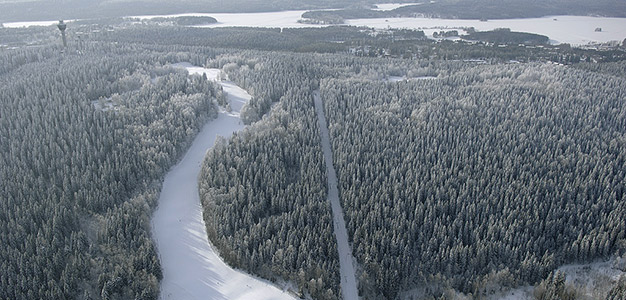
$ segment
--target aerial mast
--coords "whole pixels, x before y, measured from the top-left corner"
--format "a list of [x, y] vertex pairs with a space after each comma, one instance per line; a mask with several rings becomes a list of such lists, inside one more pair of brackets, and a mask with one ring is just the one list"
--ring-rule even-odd
[[63, 20], [60, 20], [58, 25], [57, 26], [60, 31], [61, 31], [62, 35], [62, 36], [63, 45], [66, 49], [67, 45], [65, 32], [66, 28], [67, 25], [64, 22]]

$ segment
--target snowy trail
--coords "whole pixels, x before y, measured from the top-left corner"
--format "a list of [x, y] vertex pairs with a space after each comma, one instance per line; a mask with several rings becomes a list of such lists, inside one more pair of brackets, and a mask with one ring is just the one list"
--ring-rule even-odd
[[[164, 181], [157, 208], [152, 219], [152, 230], [159, 254], [163, 273], [163, 279], [161, 285], [161, 299], [213, 299], [217, 300], [244, 299], [295, 299], [290, 295], [270, 283], [229, 267], [218, 255], [208, 240], [198, 193], [198, 176], [206, 151], [214, 145], [217, 136], [230, 137], [233, 132], [240, 130], [244, 127], [238, 116], [242, 107], [250, 98], [249, 94], [231, 82], [220, 82], [228, 96], [232, 109], [230, 113], [221, 110], [217, 118], [207, 123], [201, 130], [182, 160], [168, 172]], [[199, 74], [206, 73], [208, 78], [216, 80], [219, 70], [198, 68], [187, 64], [178, 64], [174, 66], [186, 68], [190, 74]]]
[[358, 299], [358, 292], [351, 248], [348, 242], [348, 238], [342, 208], [340, 204], [338, 193], [336, 172], [333, 165], [332, 154], [327, 124], [319, 91], [314, 92], [314, 101], [319, 123], [323, 153], [327, 169], [328, 181], [328, 198], [331, 203], [331, 207], [333, 216], [333, 223], [338, 247], [340, 268], [341, 284], [342, 295], [344, 300], [353, 300]]

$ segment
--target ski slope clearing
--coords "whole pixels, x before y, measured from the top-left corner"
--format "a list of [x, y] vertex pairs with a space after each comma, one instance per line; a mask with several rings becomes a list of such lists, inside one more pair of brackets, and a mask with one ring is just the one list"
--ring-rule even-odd
[[340, 279], [342, 295], [344, 300], [354, 300], [358, 299], [358, 291], [356, 281], [356, 277], [352, 252], [348, 239], [344, 216], [339, 199], [337, 183], [337, 176], [334, 168], [327, 124], [319, 91], [314, 92], [314, 101], [321, 133], [321, 143], [327, 170], [328, 182], [328, 198], [331, 204], [331, 208], [333, 216], [333, 222], [339, 256], [341, 281]]
[[[163, 271], [163, 279], [161, 285], [161, 299], [213, 299], [217, 300], [244, 299], [294, 299], [291, 295], [268, 282], [232, 268], [225, 264], [208, 240], [198, 193], [198, 176], [206, 151], [214, 145], [217, 136], [228, 137], [233, 133], [244, 128], [239, 116], [242, 106], [251, 98], [248, 93], [231, 82], [221, 81], [220, 83], [227, 94], [232, 110], [228, 112], [221, 110], [217, 118], [207, 123], [199, 133], [183, 159], [167, 173], [159, 199], [159, 203], [152, 220], [152, 230], [159, 254]], [[195, 67], [187, 63], [173, 65], [177, 67], [186, 68], [190, 74], [206, 74], [209, 79], [216, 80], [221, 71], [214, 69], [206, 69]]]

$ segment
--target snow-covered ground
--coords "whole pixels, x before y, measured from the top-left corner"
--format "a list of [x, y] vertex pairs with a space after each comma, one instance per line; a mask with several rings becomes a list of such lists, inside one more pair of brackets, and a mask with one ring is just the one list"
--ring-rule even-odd
[[[181, 161], [169, 171], [165, 178], [157, 207], [152, 219], [152, 229], [163, 271], [163, 279], [161, 285], [161, 299], [214, 299], [219, 300], [242, 299], [294, 299], [291, 295], [268, 282], [232, 268], [225, 264], [208, 240], [198, 193], [198, 177], [205, 154], [214, 144], [217, 136], [228, 137], [244, 127], [238, 115], [242, 107], [251, 97], [248, 93], [231, 82], [221, 81], [220, 83], [227, 94], [232, 110], [231, 112], [221, 111], [218, 118], [206, 123]], [[190, 64], [177, 64], [176, 67], [186, 68], [190, 74], [199, 74], [206, 73], [207, 77], [214, 80], [218, 78], [219, 70], [194, 67]]]
[[[221, 81], [221, 73], [222, 73], [220, 69], [209, 69], [191, 65], [193, 64], [186, 62], [181, 63], [177, 63], [172, 65], [173, 67], [186, 69], [190, 75], [199, 75], [206, 74], [207, 79], [220, 82], [220, 84], [224, 84], [224, 81]], [[242, 93], [248, 94], [244, 90], [240, 89]], [[248, 98], [244, 100], [246, 101], [250, 99]], [[249, 97], [249, 95], [244, 97]]]
[[388, 76], [385, 80], [385, 81], [390, 82], [410, 81], [417, 80], [434, 80], [438, 78], [434, 76], [422, 76], [416, 77], [398, 76]]
[[584, 265], [576, 264], [562, 266], [557, 269], [566, 275], [566, 283], [575, 287], [586, 296], [592, 299], [604, 298], [608, 292], [622, 276], [626, 276], [626, 269], [622, 270], [618, 269], [618, 261], [622, 261], [622, 265], [624, 265], [623, 261], [626, 260], [626, 256], [624, 259], [614, 258], [606, 262], [598, 262]]
[[[626, 258], [613, 257], [609, 261], [586, 264], [573, 264], [561, 266], [556, 271], [560, 271], [564, 273], [566, 277], [566, 284], [576, 289], [584, 299], [604, 299], [606, 295], [615, 285], [621, 276], [626, 276]], [[497, 293], [487, 297], [488, 300], [499, 300], [503, 299], [510, 300], [530, 300], [535, 299], [532, 286], [524, 286], [513, 289]]]
[[354, 259], [352, 255], [351, 247], [348, 240], [343, 211], [340, 204], [338, 192], [336, 172], [334, 168], [327, 124], [323, 109], [323, 106], [319, 91], [314, 92], [314, 101], [321, 133], [321, 144], [327, 170], [328, 198], [331, 204], [331, 208], [333, 216], [333, 222], [337, 243], [339, 255], [340, 270], [341, 282], [340, 280], [342, 294], [344, 300], [354, 300], [358, 299], [358, 293], [354, 263]]
[[[626, 254], [623, 258], [617, 257], [613, 257], [609, 260], [605, 262], [598, 262], [586, 264], [572, 264], [562, 266], [555, 270], [563, 272], [566, 277], [566, 285], [576, 290], [578, 299], [604, 299], [606, 295], [616, 284], [619, 280], [621, 276], [626, 276]], [[534, 294], [535, 290], [534, 286], [526, 285], [511, 289], [492, 285], [491, 287], [495, 292], [484, 297], [487, 300], [532, 300], [536, 298]], [[434, 283], [427, 287], [420, 287], [407, 291], [401, 292], [398, 297], [400, 299], [420, 299], [432, 297], [432, 291], [437, 291], [441, 292], [446, 289]], [[473, 298], [469, 296], [455, 291], [453, 299], [464, 300], [468, 300]]]
[[117, 105], [113, 102], [111, 97], [104, 99], [92, 101], [92, 104], [96, 110], [105, 111], [113, 110], [117, 110]]

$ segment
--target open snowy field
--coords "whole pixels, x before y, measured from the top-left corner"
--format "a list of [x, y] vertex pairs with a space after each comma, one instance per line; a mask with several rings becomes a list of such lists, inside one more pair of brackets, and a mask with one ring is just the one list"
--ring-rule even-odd
[[[295, 299], [269, 282], [254, 277], [241, 271], [232, 269], [222, 261], [208, 240], [199, 197], [197, 183], [201, 165], [206, 153], [214, 144], [217, 136], [228, 137], [244, 127], [239, 117], [240, 110], [251, 97], [248, 93], [231, 82], [221, 81], [220, 83], [227, 94], [232, 110], [232, 112], [220, 111], [218, 118], [206, 123], [181, 161], [168, 172], [165, 178], [157, 207], [152, 220], [153, 237], [156, 242], [163, 271], [163, 279], [161, 285], [161, 299], [214, 299], [218, 300], [235, 299]], [[185, 68], [192, 74], [206, 74], [209, 79], [217, 80], [220, 70], [194, 67], [190, 64], [177, 64], [176, 67]]]

